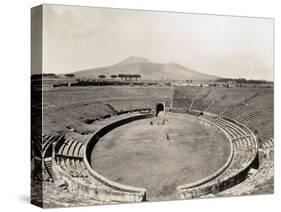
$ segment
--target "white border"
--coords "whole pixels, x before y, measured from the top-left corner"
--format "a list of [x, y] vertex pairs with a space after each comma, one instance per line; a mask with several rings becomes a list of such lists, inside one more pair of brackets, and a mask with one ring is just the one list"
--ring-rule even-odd
[[[280, 99], [276, 97], [280, 90], [280, 46], [281, 29], [280, 27], [281, 17], [279, 1], [275, 0], [258, 0], [254, 1], [246, 0], [233, 0], [229, 1], [221, 0], [213, 0], [209, 1], [199, 0], [83, 0], [51, 0], [47, 1], [39, 0], [10, 0], [1, 2], [0, 12], [1, 40], [0, 38], [1, 78], [0, 88], [1, 94], [1, 150], [0, 159], [1, 163], [0, 188], [1, 188], [0, 197], [1, 202], [0, 207], [1, 211], [11, 210], [30, 211], [38, 210], [36, 207], [29, 204], [29, 164], [30, 152], [29, 148], [30, 104], [29, 94], [30, 90], [30, 30], [30, 8], [43, 3], [64, 4], [107, 7], [170, 11], [202, 13], [235, 15], [263, 17], [275, 17], [275, 23], [275, 108], [275, 129], [280, 126], [279, 122], [280, 118]], [[166, 202], [115, 205], [64, 209], [71, 211], [90, 211], [94, 210], [105, 211], [120, 211], [124, 212], [135, 211], [137, 212], [151, 210], [164, 212], [169, 211], [222, 211], [233, 212], [249, 210], [257, 212], [260, 211], [278, 211], [281, 199], [280, 188], [280, 145], [279, 132], [275, 130], [275, 194], [276, 195], [239, 197], [177, 201]]]

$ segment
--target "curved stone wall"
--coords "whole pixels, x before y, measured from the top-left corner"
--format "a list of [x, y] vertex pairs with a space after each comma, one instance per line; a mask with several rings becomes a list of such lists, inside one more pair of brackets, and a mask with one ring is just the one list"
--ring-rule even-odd
[[89, 138], [85, 145], [84, 152], [84, 162], [86, 166], [92, 177], [93, 177], [100, 182], [106, 186], [112, 188], [114, 193], [115, 193], [115, 196], [118, 196], [118, 201], [129, 202], [138, 202], [146, 200], [146, 189], [129, 186], [117, 183], [112, 181], [97, 173], [91, 166], [89, 160], [90, 162], [92, 152], [94, 147], [102, 136], [114, 129], [120, 126], [137, 120], [154, 117], [156, 115], [151, 113], [149, 114], [144, 114], [132, 116], [112, 123], [101, 128]]
[[[195, 118], [212, 125], [216, 127], [222, 131], [227, 138], [230, 146], [230, 154], [228, 159], [224, 165], [218, 170], [214, 173], [202, 179], [195, 182], [177, 186], [177, 190], [179, 191], [196, 187], [204, 184], [210, 181], [222, 173], [228, 167], [231, 162], [233, 158], [233, 145], [231, 141], [231, 139], [224, 129], [205, 119], [198, 117], [196, 117]], [[188, 115], [186, 114], [186, 116], [187, 116], [193, 117], [195, 116]]]
[[[182, 199], [196, 197], [209, 194], [210, 193], [216, 193], [227, 189], [243, 181], [247, 176], [249, 169], [254, 166], [258, 159], [257, 154], [257, 146], [256, 139], [252, 132], [247, 128], [236, 123], [233, 123], [237, 126], [243, 128], [247, 131], [250, 132], [254, 139], [255, 145], [256, 156], [250, 159], [248, 163], [244, 166], [236, 173], [230, 176], [221, 179], [216, 181], [215, 179], [221, 174], [226, 171], [233, 159], [233, 155], [234, 153], [232, 141], [229, 135], [223, 128], [208, 120], [203, 118], [186, 115], [193, 118], [197, 118], [202, 121], [211, 125], [215, 126], [219, 129], [224, 133], [228, 140], [230, 145], [231, 151], [230, 155], [227, 161], [221, 168], [211, 175], [207, 177], [196, 182], [178, 186], [177, 188], [178, 198]], [[91, 176], [104, 185], [112, 189], [112, 192], [107, 194], [111, 196], [105, 199], [111, 198], [111, 201], [136, 202], [144, 201], [146, 197], [146, 188], [139, 188], [125, 185], [114, 182], [106, 178], [98, 173], [91, 167], [90, 162], [92, 152], [99, 139], [112, 130], [120, 126], [137, 120], [154, 117], [156, 114], [141, 114], [122, 119], [107, 125], [101, 128], [94, 134], [90, 137], [86, 143], [84, 151], [84, 162]], [[116, 198], [112, 197], [113, 193], [115, 194]]]
[[186, 199], [196, 197], [198, 197], [212, 193], [213, 194], [223, 191], [236, 185], [240, 183], [245, 180], [248, 174], [249, 169], [252, 167], [256, 167], [256, 166], [258, 162], [258, 149], [256, 137], [254, 135], [252, 131], [245, 126], [239, 124], [231, 120], [231, 122], [235, 124], [237, 127], [244, 128], [248, 133], [249, 131], [250, 135], [254, 140], [254, 146], [255, 144], [254, 153], [254, 157], [250, 158], [247, 164], [245, 165], [240, 169], [230, 175], [225, 177], [221, 179], [215, 180], [215, 178], [205, 179], [201, 180], [205, 182], [199, 182], [195, 183], [192, 185], [186, 185], [177, 187], [178, 193], [178, 198], [181, 199]]

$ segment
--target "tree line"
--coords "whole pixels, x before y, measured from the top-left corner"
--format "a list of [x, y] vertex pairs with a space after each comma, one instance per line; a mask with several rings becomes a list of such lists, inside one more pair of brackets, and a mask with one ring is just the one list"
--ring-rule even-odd
[[237, 78], [239, 79], [233, 78], [222, 78], [215, 80], [218, 82], [223, 82], [234, 81], [239, 84], [248, 84], [246, 83], [253, 84], [264, 84], [269, 83], [269, 81], [263, 80], [254, 80], [250, 79], [248, 80], [244, 78]]
[[[110, 79], [111, 77], [114, 81], [116, 78], [120, 78], [122, 80], [129, 81], [127, 80], [131, 81], [133, 78], [136, 81], [141, 78], [141, 75], [137, 74], [117, 74], [119, 75], [112, 74], [114, 75], [110, 75]], [[102, 75], [104, 74], [97, 76], [101, 79], [105, 79], [106, 77], [106, 75]]]
[[[121, 80], [130, 81], [133, 79], [136, 81], [142, 77], [141, 75], [137, 74], [116, 74], [118, 75], [113, 74], [109, 76], [113, 81], [117, 78], [120, 78]], [[42, 78], [43, 77], [51, 78], [55, 78], [59, 77], [55, 74], [51, 73], [44, 73], [42, 74], [36, 74], [32, 75], [32, 79]], [[63, 75], [66, 77], [69, 78], [75, 78], [75, 74], [69, 73]], [[107, 78], [107, 76], [103, 74], [102, 74], [98, 76], [98, 78], [103, 80]]]
[[[130, 80], [135, 79], [135, 81], [139, 81], [137, 80], [141, 78], [141, 75], [137, 74], [119, 74], [117, 75], [113, 74], [109, 76], [112, 80], [116, 80], [114, 79], [119, 78], [122, 80], [128, 81], [126, 80], [132, 81]], [[73, 78], [76, 76], [73, 74], [65, 74], [65, 77], [69, 78]], [[98, 76], [98, 78], [103, 80], [106, 79], [106, 75], [102, 74]]]

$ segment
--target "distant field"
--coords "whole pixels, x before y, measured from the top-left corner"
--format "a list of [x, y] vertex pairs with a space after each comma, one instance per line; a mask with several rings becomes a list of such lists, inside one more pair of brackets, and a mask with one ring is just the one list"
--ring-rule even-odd
[[[197, 181], [212, 174], [225, 164], [230, 154], [230, 146], [224, 134], [217, 128], [211, 125], [207, 127], [201, 124], [198, 119], [179, 114], [167, 114], [168, 121], [166, 125], [150, 125], [151, 119], [136, 121], [113, 130], [102, 138], [95, 147], [92, 156], [92, 167], [98, 172], [104, 176], [114, 181], [128, 185], [146, 188], [148, 200], [169, 199], [176, 199], [176, 186]], [[167, 134], [169, 134], [169, 140], [167, 140]]]
[[59, 88], [43, 92], [44, 100], [44, 106], [48, 108], [55, 107], [68, 107], [72, 105], [76, 105], [94, 102], [102, 102], [123, 99], [148, 98], [167, 98], [171, 97], [173, 93], [173, 89], [170, 87], [130, 87], [124, 86], [108, 87], [110, 86], [102, 87], [98, 87], [81, 87]]
[[93, 119], [108, 114], [113, 114], [112, 108], [107, 103], [118, 109], [122, 108], [125, 110], [135, 109], [140, 107], [151, 106], [160, 101], [165, 101], [169, 102], [173, 93], [173, 89], [170, 87], [119, 87], [83, 87], [59, 88], [43, 92], [43, 119], [44, 127], [43, 131], [46, 133], [50, 132], [55, 133], [66, 133], [70, 131], [65, 127], [77, 129], [78, 132], [85, 133], [93, 132], [93, 128], [89, 124], [85, 124], [85, 119]]

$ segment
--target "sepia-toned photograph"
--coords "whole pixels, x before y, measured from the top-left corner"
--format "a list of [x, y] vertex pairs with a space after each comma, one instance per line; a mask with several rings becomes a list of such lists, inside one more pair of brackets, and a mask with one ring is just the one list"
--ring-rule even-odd
[[40, 207], [49, 208], [145, 202], [268, 194], [274, 194], [274, 19], [270, 18], [137, 10], [44, 4], [31, 8], [31, 203]]

